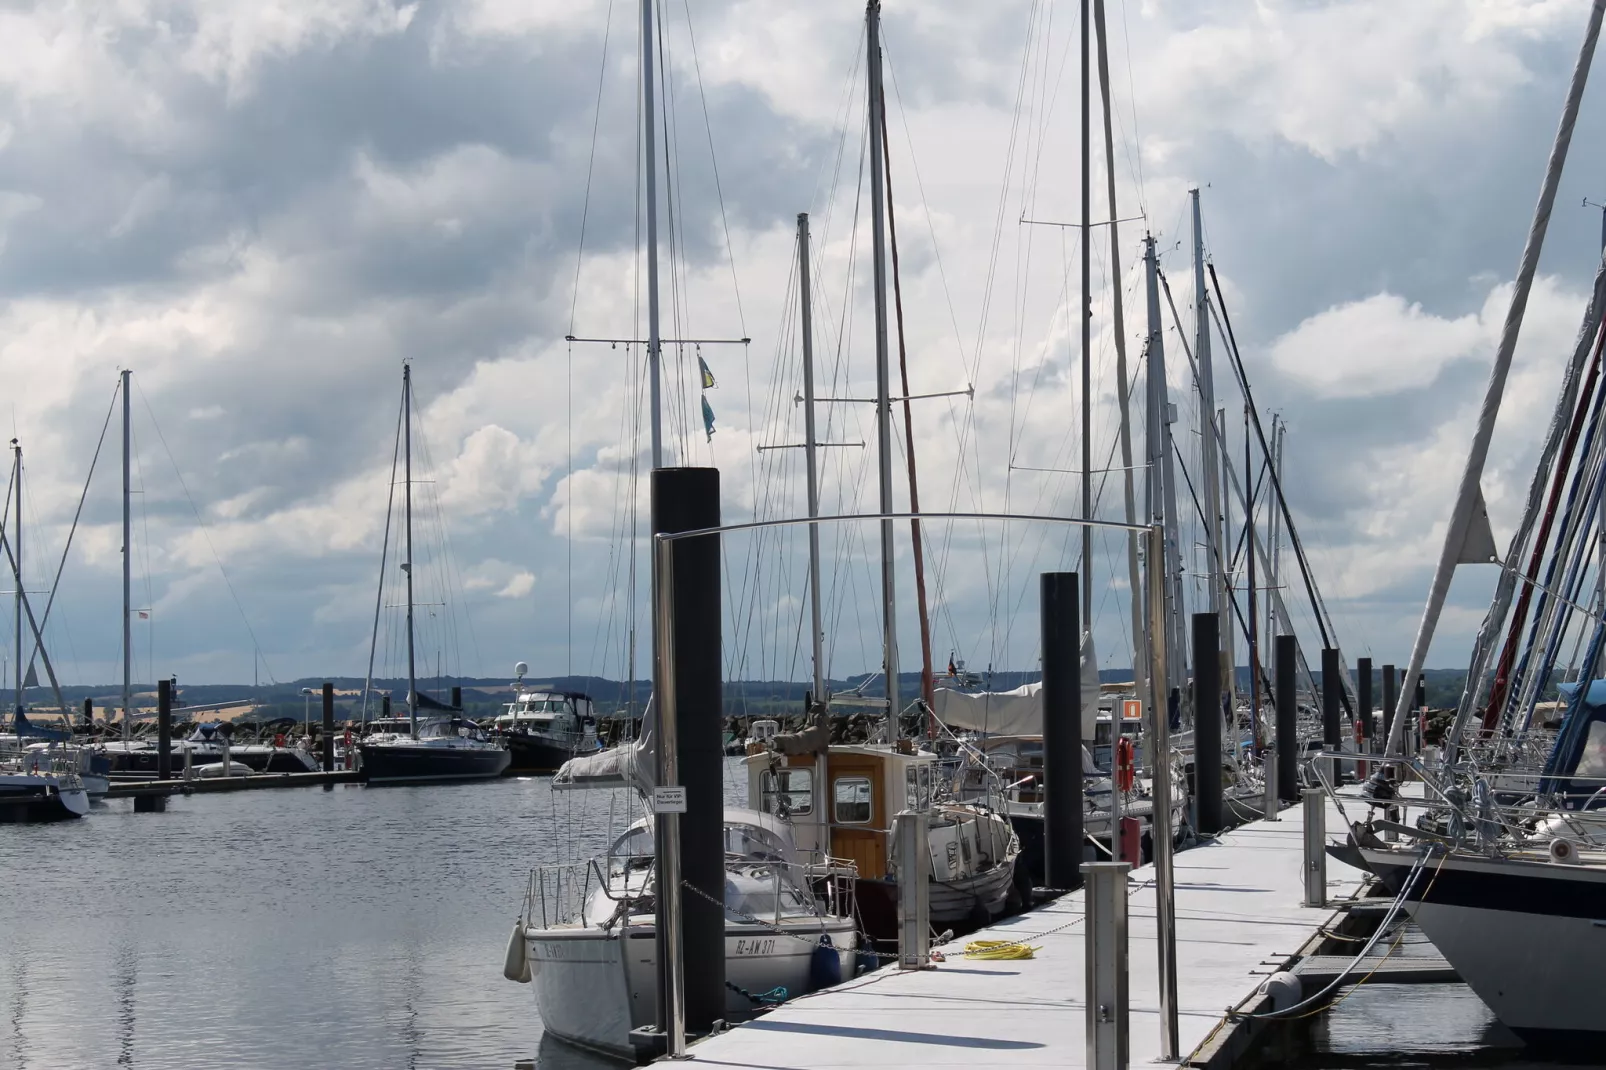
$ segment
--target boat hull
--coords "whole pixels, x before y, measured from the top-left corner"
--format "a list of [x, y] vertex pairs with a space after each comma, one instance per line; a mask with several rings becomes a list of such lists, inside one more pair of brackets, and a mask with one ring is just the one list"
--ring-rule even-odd
[[[1425, 935], [1501, 1022], [1530, 1044], [1551, 1048], [1575, 1048], [1582, 1042], [1597, 1048], [1606, 1036], [1606, 1021], [1599, 1012], [1599, 970], [1606, 951], [1606, 869], [1535, 861], [1453, 857], [1428, 860], [1410, 895], [1406, 906]], [[1403, 852], [1361, 848], [1367, 866], [1396, 894], [1406, 884], [1412, 859]]]
[[[625, 1059], [635, 1058], [629, 1031], [655, 1023], [657, 987], [656, 932], [650, 921], [610, 931], [580, 926], [526, 930], [525, 939], [535, 998], [545, 1031], [572, 1044]], [[727, 1021], [740, 1021], [752, 1016], [757, 1005], [738, 988], [754, 995], [785, 987], [789, 998], [811, 992], [812, 953], [822, 931], [829, 935], [838, 955], [842, 978], [853, 977], [857, 940], [852, 919], [832, 918], [796, 926], [800, 939], [780, 935], [767, 926], [728, 924], [726, 930]]]
[[363, 770], [369, 784], [411, 784], [444, 781], [460, 781], [495, 778], [500, 776], [510, 761], [509, 751], [499, 747], [439, 747], [424, 745], [391, 744], [379, 745], [362, 744], [360, 750]]
[[506, 743], [511, 758], [504, 775], [517, 776], [550, 775], [580, 751], [571, 743], [542, 737], [537, 735], [509, 732], [498, 737]]
[[83, 816], [89, 809], [89, 795], [80, 787], [63, 787], [52, 777], [6, 775], [0, 777], [0, 823], [46, 822], [72, 820]]

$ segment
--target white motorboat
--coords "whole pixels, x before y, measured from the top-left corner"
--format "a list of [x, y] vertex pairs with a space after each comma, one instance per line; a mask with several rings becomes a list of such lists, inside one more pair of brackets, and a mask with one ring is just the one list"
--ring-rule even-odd
[[90, 805], [89, 796], [77, 774], [67, 767], [31, 771], [19, 769], [14, 762], [9, 768], [0, 768], [0, 822], [24, 822], [70, 820], [87, 814]]
[[[511, 979], [531, 982], [544, 1030], [572, 1044], [627, 1059], [635, 1057], [630, 1032], [656, 1022], [657, 974], [653, 822], [649, 816], [633, 824], [601, 859], [579, 865], [534, 870], [505, 971]], [[851, 882], [834, 884], [843, 898], [822, 901], [810, 889], [804, 866], [787, 825], [772, 816], [738, 807], [724, 811], [727, 1011], [729, 1021], [745, 1020], [767, 1003], [802, 995], [853, 974], [857, 948]]]

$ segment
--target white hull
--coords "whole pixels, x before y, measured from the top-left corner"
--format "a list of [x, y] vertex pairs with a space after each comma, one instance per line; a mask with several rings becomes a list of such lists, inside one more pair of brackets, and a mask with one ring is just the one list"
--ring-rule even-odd
[[[626, 1059], [635, 1058], [629, 1039], [631, 1029], [654, 1024], [657, 986], [655, 930], [650, 921], [610, 931], [580, 926], [526, 930], [525, 941], [538, 1010], [545, 1030], [570, 1043]], [[843, 917], [792, 923], [783, 920], [782, 928], [797, 932], [800, 938], [782, 937], [766, 926], [727, 924], [726, 933], [727, 1020], [738, 1021], [753, 1015], [754, 1003], [731, 985], [756, 995], [783, 986], [791, 998], [811, 991], [811, 957], [823, 927], [837, 950], [843, 978], [853, 977], [857, 941], [853, 922]]]
[[1503, 1024], [1519, 1033], [1539, 1031], [1560, 1034], [1591, 1031], [1606, 1039], [1606, 1020], [1601, 1013], [1601, 964], [1606, 961], [1606, 929], [1600, 920], [1524, 913], [1519, 911], [1430, 904], [1413, 904], [1412, 914], [1424, 933]]

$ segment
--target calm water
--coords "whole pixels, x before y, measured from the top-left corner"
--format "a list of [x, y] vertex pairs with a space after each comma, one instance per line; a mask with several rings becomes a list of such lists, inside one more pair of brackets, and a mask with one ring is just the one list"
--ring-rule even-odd
[[19, 1069], [124, 1067], [182, 1070], [224, 1065], [241, 1068], [513, 1068], [517, 1061], [535, 1059], [544, 1070], [611, 1065], [543, 1040], [531, 990], [501, 977], [503, 955], [530, 867], [594, 855], [630, 820], [622, 792], [552, 792], [542, 779], [425, 787], [294, 789], [174, 798], [165, 814], [135, 814], [127, 799], [107, 803], [76, 823], [0, 827], [0, 1067]]

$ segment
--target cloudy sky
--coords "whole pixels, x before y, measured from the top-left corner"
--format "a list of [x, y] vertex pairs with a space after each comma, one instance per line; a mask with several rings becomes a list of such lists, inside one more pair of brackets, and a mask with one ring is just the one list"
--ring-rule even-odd
[[[413, 368], [421, 671], [499, 675], [524, 658], [536, 673], [629, 671], [632, 524], [645, 519], [646, 419], [641, 347], [564, 341], [644, 335], [636, 4], [625, 0], [460, 0], [456, 2], [111, 0], [96, 4], [0, 2], [0, 378], [25, 456], [25, 585], [42, 611], [122, 367], [133, 369], [133, 429], [136, 676], [222, 681], [362, 673], [370, 655], [403, 361]], [[1206, 236], [1263, 415], [1287, 419], [1286, 478], [1297, 520], [1348, 655], [1406, 659], [1586, 14], [1585, 0], [1109, 0], [1119, 215], [1122, 274], [1112, 274], [1106, 237], [1095, 244], [1095, 467], [1109, 466], [1115, 437], [1113, 292], [1125, 296], [1129, 359], [1142, 351], [1142, 236], [1153, 233], [1186, 330], [1193, 324], [1187, 189], [1203, 186]], [[884, 9], [892, 170], [911, 391], [975, 394], [914, 403], [914, 432], [924, 508], [1069, 513], [1077, 506], [1077, 468], [1076, 232], [1020, 220], [1073, 221], [1079, 205], [1075, 2], [891, 0]], [[859, 3], [665, 0], [661, 13], [668, 132], [663, 259], [666, 336], [752, 342], [705, 346], [717, 433], [702, 432], [693, 348], [666, 351], [666, 440], [671, 461], [719, 466], [729, 521], [802, 512], [799, 451], [757, 449], [799, 441], [795, 214], [812, 213], [820, 394], [863, 398], [874, 388]], [[1600, 215], [1581, 201], [1606, 196], [1606, 76], [1588, 92], [1484, 486], [1499, 540], [1510, 533], [1599, 253]], [[1079, 566], [1064, 531], [932, 524], [929, 529], [935, 656], [1021, 669], [1034, 665], [1036, 573]], [[107, 682], [119, 667], [119, 449], [114, 418], [63, 573], [47, 636], [64, 681]], [[800, 535], [728, 541], [725, 660], [733, 677], [807, 676]], [[839, 677], [879, 663], [869, 528], [826, 535], [830, 673]], [[1092, 563], [1100, 659], [1111, 668], [1129, 660], [1122, 543], [1101, 536]], [[1464, 569], [1428, 664], [1462, 665], [1494, 577]], [[827, 450], [821, 489], [826, 512], [874, 508], [873, 449]], [[1185, 457], [1195, 456], [1197, 418], [1168, 312], [1166, 341]], [[380, 607], [379, 671], [399, 669], [395, 542]], [[821, 407], [823, 437], [873, 443], [870, 411], [849, 403]], [[919, 664], [906, 531], [900, 526], [903, 665]], [[1242, 404], [1219, 371], [1235, 452]], [[1104, 216], [1103, 151], [1094, 152], [1097, 215]], [[1118, 515], [1118, 484], [1102, 487], [1100, 515]]]

